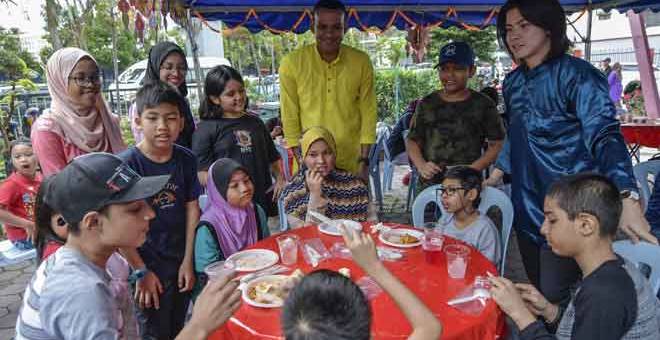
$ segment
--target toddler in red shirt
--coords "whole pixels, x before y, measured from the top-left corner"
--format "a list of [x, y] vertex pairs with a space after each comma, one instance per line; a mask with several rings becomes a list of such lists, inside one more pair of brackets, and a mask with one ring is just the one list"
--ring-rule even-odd
[[5, 234], [15, 247], [24, 250], [33, 248], [31, 239], [35, 232], [34, 215], [35, 198], [41, 182], [41, 175], [37, 173], [37, 160], [29, 140], [22, 139], [11, 142], [10, 149], [11, 160], [14, 171], [0, 186], [0, 221], [4, 226]]

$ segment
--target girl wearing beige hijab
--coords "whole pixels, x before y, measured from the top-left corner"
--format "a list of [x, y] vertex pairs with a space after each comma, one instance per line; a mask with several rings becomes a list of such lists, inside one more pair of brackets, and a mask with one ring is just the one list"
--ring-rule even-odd
[[101, 152], [118, 153], [126, 148], [121, 136], [118, 117], [112, 114], [101, 93], [101, 85], [98, 64], [90, 54], [77, 48], [64, 48], [57, 51], [49, 58], [46, 71], [49, 92], [51, 97], [51, 110], [39, 117], [34, 124], [31, 135], [34, 150], [39, 160], [43, 174], [47, 176], [55, 173], [62, 169], [76, 156], [92, 152]]

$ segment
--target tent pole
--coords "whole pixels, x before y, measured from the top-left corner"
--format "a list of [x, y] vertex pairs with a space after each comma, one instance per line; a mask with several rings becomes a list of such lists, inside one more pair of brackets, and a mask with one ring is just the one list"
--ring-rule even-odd
[[632, 37], [638, 65], [640, 72], [641, 83], [645, 109], [649, 118], [659, 118], [660, 102], [657, 86], [653, 69], [648, 40], [642, 15], [631, 10], [627, 12], [631, 28]]
[[[114, 78], [116, 94], [115, 98], [116, 98], [115, 106], [118, 112], [114, 112], [120, 115], [121, 113], [120, 92], [118, 76], [119, 76], [118, 60], [117, 49], [117, 40], [116, 17], [115, 8], [117, 4], [115, 1], [112, 1], [110, 11], [111, 11], [112, 33], [112, 50], [113, 66]], [[110, 94], [110, 98], [113, 99], [112, 94]]]
[[191, 13], [191, 9], [189, 7], [186, 12], [187, 14], [186, 23], [185, 27], [186, 27], [187, 34], [193, 55], [193, 59], [194, 69], [197, 81], [196, 82], [196, 88], [199, 102], [203, 100], [202, 85], [203, 78], [199, 61], [198, 52], [198, 47], [193, 30], [193, 26]]
[[592, 30], [593, 10], [590, 4], [588, 10], [588, 16], [586, 38], [584, 39], [585, 47], [585, 59], [590, 62], [591, 62], [591, 42]]

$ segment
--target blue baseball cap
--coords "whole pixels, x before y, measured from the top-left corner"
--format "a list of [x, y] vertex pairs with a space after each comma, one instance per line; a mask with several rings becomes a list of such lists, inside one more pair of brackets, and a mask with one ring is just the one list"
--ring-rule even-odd
[[452, 42], [443, 46], [440, 51], [438, 64], [434, 67], [436, 68], [448, 62], [452, 62], [461, 65], [470, 67], [474, 65], [475, 56], [473, 51], [469, 44], [462, 42]]

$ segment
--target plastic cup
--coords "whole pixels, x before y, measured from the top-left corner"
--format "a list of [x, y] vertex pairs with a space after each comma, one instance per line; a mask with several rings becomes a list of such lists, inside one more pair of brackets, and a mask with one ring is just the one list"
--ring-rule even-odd
[[447, 245], [444, 249], [447, 260], [447, 264], [448, 274], [450, 278], [455, 279], [464, 279], [469, 259], [470, 248], [464, 245], [456, 244]]
[[444, 241], [444, 236], [440, 228], [426, 228], [424, 234], [424, 238], [422, 243], [422, 247], [425, 254], [425, 259], [428, 264], [438, 265], [442, 263], [442, 252]]
[[281, 264], [285, 265], [292, 265], [297, 263], [298, 245], [299, 237], [296, 235], [281, 235], [276, 238], [277, 243], [279, 248]]
[[209, 281], [214, 281], [219, 279], [223, 277], [233, 276], [235, 272], [235, 268], [232, 262], [221, 261], [217, 261], [210, 264], [204, 268], [204, 271], [208, 277]]

